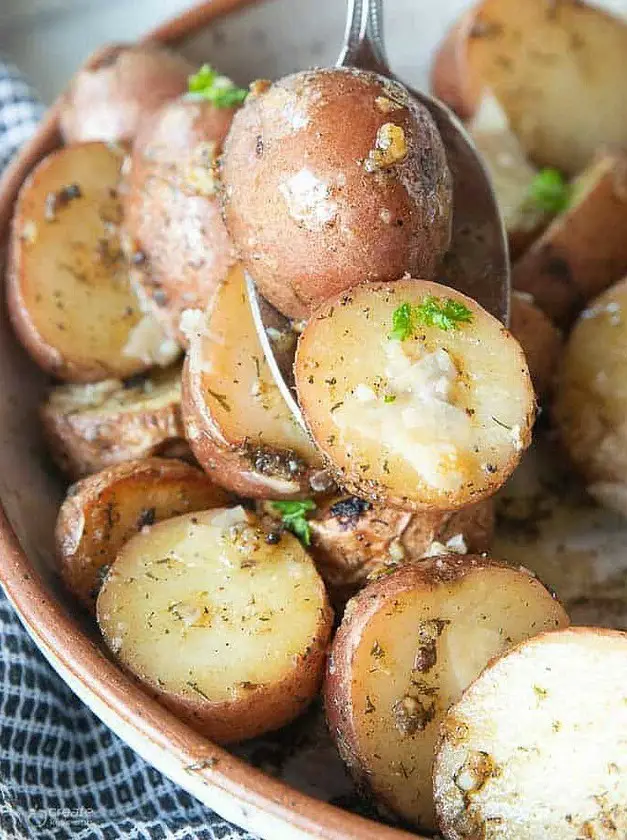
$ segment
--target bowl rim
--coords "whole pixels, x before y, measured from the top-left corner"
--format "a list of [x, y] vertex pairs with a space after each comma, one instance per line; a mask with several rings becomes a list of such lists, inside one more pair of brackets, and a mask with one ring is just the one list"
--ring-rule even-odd
[[[328, 840], [417, 840], [418, 835], [370, 820], [309, 796], [268, 775], [201, 736], [146, 694], [137, 682], [113, 663], [83, 631], [78, 621], [63, 608], [29, 560], [0, 502], [0, 583], [25, 628], [51, 665], [98, 717], [150, 763], [210, 807], [215, 808], [214, 793], [221, 816], [269, 840], [280, 838], [324, 838]], [[7, 242], [13, 209], [20, 187], [36, 164], [62, 143], [58, 123], [63, 94], [50, 107], [34, 133], [6, 169], [0, 181], [0, 236], [4, 246]], [[153, 29], [138, 42], [156, 42], [173, 46], [219, 19], [253, 4], [257, 0], [210, 0], [194, 6]], [[102, 54], [102, 49], [95, 52], [83, 66], [88, 66]]]

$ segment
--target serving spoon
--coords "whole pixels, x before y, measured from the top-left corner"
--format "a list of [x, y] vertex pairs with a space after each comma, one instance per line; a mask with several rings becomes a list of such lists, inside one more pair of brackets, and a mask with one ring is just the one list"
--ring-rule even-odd
[[[488, 311], [507, 325], [509, 320], [510, 282], [507, 240], [501, 216], [488, 174], [471, 138], [461, 123], [447, 107], [432, 97], [410, 88], [393, 74], [389, 67], [383, 39], [382, 10], [383, 0], [348, 0], [347, 21], [343, 45], [336, 66], [368, 70], [403, 84], [411, 95], [429, 111], [438, 129], [444, 145], [453, 183], [453, 205], [451, 243], [439, 269], [434, 279], [472, 297]], [[252, 277], [246, 272], [246, 285], [256, 330], [273, 377], [294, 417], [305, 431], [306, 425], [295, 396], [292, 367], [293, 354], [284, 349], [279, 352], [272, 343], [277, 329], [290, 330], [290, 323], [259, 294]]]

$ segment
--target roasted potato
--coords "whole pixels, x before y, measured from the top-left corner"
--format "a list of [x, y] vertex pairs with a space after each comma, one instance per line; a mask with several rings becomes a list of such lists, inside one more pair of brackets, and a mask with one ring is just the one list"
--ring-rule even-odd
[[57, 386], [51, 390], [40, 411], [44, 433], [51, 454], [61, 470], [74, 480], [121, 462], [166, 452], [176, 442], [179, 446], [176, 453], [180, 458], [184, 435], [180, 409], [181, 397], [181, 367], [175, 366], [164, 370], [156, 370], [151, 375], [126, 381], [110, 380], [92, 384]]
[[326, 456], [339, 485], [363, 498], [411, 510], [455, 510], [494, 494], [513, 470], [530, 441], [535, 405], [529, 372], [520, 346], [497, 320], [463, 294], [435, 283], [408, 278], [389, 283], [361, 285], [322, 306], [308, 322], [298, 342], [295, 371], [300, 404], [314, 439]]
[[56, 553], [62, 576], [69, 589], [90, 611], [95, 613], [96, 596], [105, 575], [123, 545], [135, 534], [157, 522], [183, 514], [228, 505], [230, 500], [227, 493], [214, 485], [201, 470], [176, 460], [159, 458], [147, 458], [110, 467], [71, 486], [59, 511], [55, 533]]
[[627, 27], [623, 21], [578, 0], [523, 0], [481, 0], [473, 9], [464, 15], [442, 44], [433, 68], [432, 84], [435, 94], [465, 118], [473, 116], [486, 90], [490, 91], [502, 106], [526, 153], [540, 166], [552, 166], [574, 175], [589, 164], [597, 149], [603, 146], [627, 147], [627, 124], [621, 80], [627, 76]]
[[558, 325], [569, 325], [587, 301], [627, 274], [627, 154], [616, 153], [603, 155], [586, 171], [573, 184], [573, 198], [570, 207], [556, 218], [545, 231], [513, 266], [512, 281], [514, 288], [532, 295], [536, 304]]
[[530, 194], [539, 170], [530, 163], [518, 139], [511, 129], [506, 115], [496, 99], [489, 93], [485, 93], [468, 128], [477, 148], [482, 155], [490, 177], [508, 237], [510, 256], [516, 258], [529, 246], [549, 220], [550, 215], [532, 199]]
[[542, 399], [549, 394], [553, 385], [557, 366], [560, 360], [563, 342], [562, 334], [535, 304], [532, 297], [526, 293], [513, 291], [510, 306], [510, 330], [523, 349], [537, 396]]
[[439, 723], [449, 706], [492, 658], [513, 644], [543, 630], [565, 626], [569, 622], [563, 608], [530, 572], [482, 557], [446, 555], [407, 564], [362, 590], [349, 604], [331, 649], [323, 690], [329, 727], [341, 754], [354, 776], [379, 802], [412, 823], [426, 829], [435, 829], [431, 771]]
[[369, 576], [387, 572], [396, 565], [439, 552], [481, 553], [489, 550], [494, 530], [494, 506], [491, 499], [452, 513], [433, 510], [410, 512], [371, 503], [353, 496], [344, 495], [331, 498], [318, 507], [309, 522], [311, 537], [310, 551], [323, 578], [335, 600], [342, 602], [365, 584]]
[[9, 312], [18, 337], [38, 364], [60, 379], [78, 382], [94, 382], [110, 377], [129, 377], [154, 365], [170, 363], [179, 353], [178, 346], [166, 336], [152, 316], [142, 313], [140, 304], [131, 287], [128, 266], [120, 248], [119, 229], [121, 206], [118, 190], [123, 153], [120, 148], [102, 143], [88, 143], [57, 150], [40, 162], [21, 188], [12, 225], [7, 292]]
[[627, 677], [627, 634], [606, 629], [577, 627], [539, 635], [524, 642], [488, 666], [445, 717], [434, 769], [434, 791], [439, 829], [447, 840], [487, 837], [503, 840], [579, 840], [583, 838], [627, 838], [627, 703], [624, 696]]
[[190, 345], [183, 373], [183, 414], [186, 436], [197, 459], [217, 483], [244, 496], [279, 499], [308, 497], [313, 493], [328, 491], [333, 484], [324, 472], [321, 459], [313, 445], [294, 420], [271, 375], [254, 327], [241, 268], [237, 267], [215, 293], [205, 314], [197, 312], [196, 324], [189, 318], [188, 336]]
[[165, 105], [142, 125], [134, 145], [126, 184], [124, 229], [130, 257], [138, 269], [138, 277], [157, 317], [164, 323], [170, 334], [181, 340], [180, 316], [185, 309], [205, 307], [212, 292], [235, 262], [234, 251], [222, 220], [218, 199], [214, 165], [231, 122], [235, 108], [220, 108], [189, 94]]
[[60, 113], [60, 124], [65, 143], [92, 141], [127, 142], [132, 141], [142, 120], [166, 102], [187, 90], [188, 78], [194, 68], [181, 56], [163, 46], [153, 44], [115, 44], [103, 50], [100, 58], [89, 66], [80, 70], [74, 77], [63, 96]]
[[160, 701], [205, 736], [220, 743], [243, 740], [283, 726], [303, 711], [319, 690], [333, 619], [323, 584], [311, 559], [295, 537], [286, 533], [272, 545], [254, 515], [239, 507], [186, 515], [161, 522], [132, 538], [121, 550], [99, 593], [96, 614], [106, 642], [121, 663], [138, 677]]
[[295, 73], [266, 88], [259, 85], [236, 116], [225, 143], [222, 170], [225, 222], [243, 263], [255, 279], [262, 294], [287, 316], [302, 318], [323, 301], [365, 280], [393, 280], [407, 271], [431, 278], [450, 241], [451, 180], [441, 139], [429, 113], [398, 84], [371, 73], [342, 67]]
[[589, 492], [597, 501], [627, 516], [627, 278], [602, 294], [581, 315], [569, 337], [557, 378], [553, 416], [568, 455], [585, 480]]

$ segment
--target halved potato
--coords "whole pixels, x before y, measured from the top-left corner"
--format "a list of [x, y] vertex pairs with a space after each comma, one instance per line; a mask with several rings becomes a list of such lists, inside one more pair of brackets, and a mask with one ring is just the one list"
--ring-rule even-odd
[[424, 557], [432, 553], [453, 552], [479, 554], [489, 550], [494, 532], [494, 503], [490, 498], [456, 512], [428, 511], [410, 512], [371, 503], [353, 496], [336, 496], [320, 506], [309, 521], [311, 534], [310, 551], [323, 578], [335, 600], [344, 601], [366, 582], [370, 576], [387, 573], [399, 564]]
[[334, 641], [328, 663], [324, 694], [329, 727], [341, 754], [354, 776], [375, 799], [412, 823], [426, 829], [435, 829], [431, 771], [439, 724], [449, 706], [492, 658], [521, 640], [542, 631], [567, 625], [568, 619], [562, 607], [531, 572], [483, 557], [447, 555], [405, 564], [394, 573], [371, 584], [350, 601]]
[[486, 90], [490, 91], [500, 103], [528, 155], [541, 166], [552, 166], [574, 175], [588, 164], [598, 148], [604, 146], [627, 147], [627, 119], [625, 115], [622, 80], [627, 76], [627, 27], [623, 21], [579, 0], [523, 0], [483, 0], [462, 17], [441, 46], [432, 71], [432, 85], [435, 93], [466, 119], [474, 114]]
[[568, 325], [588, 301], [627, 273], [627, 153], [604, 154], [574, 181], [572, 204], [567, 210], [558, 216], [513, 266], [512, 281], [514, 288], [532, 295], [536, 304], [558, 325]]
[[124, 153], [121, 148], [103, 143], [90, 143], [59, 149], [43, 160], [24, 183], [18, 197], [11, 234], [7, 295], [10, 316], [19, 338], [38, 364], [58, 378], [78, 382], [94, 382], [110, 377], [126, 378], [157, 364], [168, 364], [179, 354], [178, 346], [167, 337], [151, 316], [144, 314], [130, 283], [128, 265], [120, 247], [119, 228], [122, 212], [118, 189]]
[[522, 643], [486, 668], [445, 717], [434, 769], [434, 786], [438, 825], [446, 840], [483, 837], [504, 840], [582, 840], [586, 838], [609, 840], [627, 837], [627, 634], [606, 629], [577, 627], [539, 635]]
[[161, 702], [210, 739], [222, 743], [247, 739], [282, 726], [301, 713], [317, 693], [321, 680], [333, 617], [322, 582], [310, 557], [294, 536], [284, 533], [278, 543], [270, 542], [256, 517], [239, 507], [185, 515], [156, 524], [131, 539], [120, 552], [97, 598], [97, 619], [108, 646], [125, 667], [135, 674]]
[[553, 387], [555, 375], [563, 347], [563, 339], [561, 333], [535, 303], [531, 296], [523, 292], [513, 291], [510, 304], [510, 330], [521, 346], [526, 358], [534, 388], [539, 398], [546, 397]]
[[180, 55], [157, 43], [138, 44], [113, 44], [102, 49], [99, 56], [76, 73], [63, 96], [60, 111], [60, 126], [66, 144], [97, 140], [119, 142], [132, 141], [142, 121], [162, 104], [187, 90], [189, 75], [194, 72], [194, 67]]
[[[40, 410], [44, 433], [52, 456], [61, 469], [74, 480], [121, 462], [164, 452], [174, 443], [184, 443], [184, 432], [180, 414], [181, 392], [181, 373], [179, 365], [163, 370], [156, 370], [149, 376], [124, 381], [111, 379], [91, 384], [57, 386], [52, 389]], [[180, 447], [176, 453], [180, 458]]]
[[[326, 456], [341, 485], [361, 497], [410, 510], [430, 509], [455, 510], [493, 494], [511, 473], [530, 441], [535, 405], [528, 369], [521, 348], [502, 325], [472, 300], [452, 289], [426, 281], [404, 278], [392, 283], [364, 284], [321, 307], [309, 321], [299, 340], [295, 369], [300, 404], [314, 439]], [[403, 341], [391, 335], [398, 324], [412, 321]], [[424, 316], [419, 324], [414, 312]]]
[[[189, 350], [183, 373], [183, 416], [187, 438], [197, 459], [216, 482], [244, 496], [279, 499], [308, 497], [313, 493], [328, 491], [333, 484], [323, 472], [321, 458], [307, 436], [296, 423], [272, 378], [256, 333], [246, 293], [243, 272], [238, 265], [214, 294], [205, 314], [198, 312], [196, 322], [190, 322], [188, 332]], [[293, 335], [279, 336], [279, 340], [296, 340]]]
[[562, 441], [573, 464], [585, 479], [588, 490], [597, 501], [627, 517], [627, 278], [606, 291], [582, 312], [568, 339], [557, 379], [553, 416]]
[[104, 576], [120, 550], [130, 537], [156, 522], [189, 512], [224, 506], [229, 503], [228, 493], [214, 485], [201, 470], [176, 460], [159, 458], [147, 458], [110, 467], [71, 486], [59, 511], [55, 532], [56, 550], [62, 576], [68, 587], [90, 611], [95, 612], [96, 597]]

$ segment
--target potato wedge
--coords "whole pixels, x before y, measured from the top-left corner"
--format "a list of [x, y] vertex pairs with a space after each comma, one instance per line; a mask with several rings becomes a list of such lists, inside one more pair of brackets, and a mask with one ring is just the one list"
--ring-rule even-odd
[[131, 539], [120, 552], [98, 595], [97, 618], [106, 642], [123, 665], [133, 672], [160, 701], [201, 733], [220, 743], [240, 741], [280, 727], [301, 713], [319, 690], [333, 618], [322, 582], [311, 559], [295, 537], [284, 533], [277, 544], [270, 544], [257, 518], [240, 507], [189, 514], [159, 523]]
[[431, 553], [454, 551], [453, 547], [461, 553], [479, 554], [489, 550], [494, 532], [494, 501], [488, 499], [456, 512], [428, 511], [410, 512], [371, 503], [353, 496], [344, 495], [327, 500], [319, 507], [309, 521], [311, 536], [310, 551], [334, 601], [343, 602], [365, 584], [370, 576], [385, 573], [398, 564], [425, 557]]
[[226, 492], [212, 483], [202, 471], [185, 463], [171, 459], [147, 458], [110, 467], [71, 486], [59, 511], [55, 533], [56, 552], [62, 576], [67, 586], [88, 609], [94, 614], [97, 594], [106, 573], [124, 544], [135, 534], [154, 523], [183, 514], [227, 505], [230, 500]]
[[[181, 393], [181, 371], [178, 365], [162, 370], [154, 370], [150, 376], [126, 380], [106, 380], [98, 383], [78, 385], [61, 385], [52, 389], [40, 410], [44, 433], [53, 458], [64, 473], [74, 480], [121, 462], [166, 452], [173, 443], [184, 444], [184, 432], [180, 413]], [[175, 454], [181, 457], [180, 445]]]
[[56, 150], [40, 163], [22, 186], [16, 206], [11, 235], [7, 296], [10, 316], [19, 338], [37, 363], [60, 379], [77, 382], [94, 382], [110, 377], [129, 377], [154, 365], [170, 363], [179, 353], [179, 347], [169, 339], [151, 316], [144, 314], [130, 284], [128, 265], [120, 248], [119, 227], [122, 213], [118, 187], [124, 154], [121, 148], [101, 143], [89, 143]]
[[434, 769], [434, 790], [439, 827], [446, 840], [481, 837], [503, 840], [579, 840], [584, 837], [605, 840], [627, 837], [627, 704], [624, 693], [627, 680], [627, 634], [607, 629], [578, 627], [542, 634], [523, 642], [486, 668], [445, 717]]
[[512, 283], [514, 288], [532, 295], [536, 304], [558, 325], [569, 325], [587, 301], [627, 274], [627, 153], [604, 154], [574, 182], [572, 205], [554, 220], [543, 234], [513, 266]]
[[527, 362], [535, 391], [539, 399], [545, 398], [552, 389], [556, 371], [560, 359], [563, 346], [562, 334], [535, 304], [532, 297], [526, 293], [513, 291], [510, 306], [510, 330], [523, 349]]
[[215, 293], [205, 314], [198, 313], [197, 323], [191, 325], [188, 334], [190, 346], [183, 374], [183, 417], [187, 438], [197, 459], [217, 483], [244, 496], [279, 499], [307, 497], [317, 492], [327, 492], [333, 484], [323, 472], [321, 459], [313, 445], [294, 420], [271, 376], [253, 324], [241, 268], [237, 267]]
[[124, 226], [127, 247], [138, 270], [138, 277], [157, 317], [177, 340], [185, 340], [179, 328], [182, 311], [192, 308], [205, 309], [211, 294], [235, 262], [235, 253], [223, 222], [217, 195], [218, 188], [214, 167], [233, 116], [235, 108], [219, 108], [206, 101], [186, 96], [168, 103], [143, 124], [134, 144], [126, 185]]
[[627, 516], [627, 383], [625, 373], [627, 354], [627, 278], [602, 294], [581, 315], [570, 334], [558, 375], [553, 408], [553, 418], [570, 459], [586, 481], [588, 491], [598, 502]]
[[433, 66], [432, 85], [434, 92], [464, 118], [472, 118], [486, 90], [490, 91], [500, 103], [527, 154], [540, 166], [553, 166], [572, 175], [588, 165], [598, 148], [605, 146], [627, 147], [627, 121], [624, 108], [624, 92], [620, 80], [627, 76], [627, 27], [623, 21], [579, 0], [561, 0], [555, 3], [542, 0], [483, 0], [463, 16], [442, 44]]
[[379, 802], [412, 823], [426, 829], [435, 829], [431, 771], [439, 724], [449, 706], [494, 656], [521, 640], [544, 630], [565, 626], [569, 621], [562, 607], [532, 573], [484, 557], [447, 555], [406, 564], [390, 575], [370, 585], [350, 601], [332, 647], [323, 691], [329, 727], [341, 754], [354, 776]]
[[[530, 441], [535, 402], [527, 365], [519, 345], [496, 319], [463, 294], [435, 283], [407, 278], [390, 283], [361, 285], [321, 307], [309, 321], [298, 342], [295, 372], [300, 404], [313, 437], [338, 478], [338, 483], [360, 497], [410, 510], [430, 509], [455, 510], [493, 494], [513, 470]], [[446, 320], [446, 311], [453, 312], [453, 320]]]
[[132, 142], [141, 122], [162, 104], [187, 90], [189, 76], [195, 68], [183, 57], [161, 45], [145, 44], [114, 44], [104, 49], [99, 59], [77, 72], [62, 98], [60, 113], [60, 127], [66, 143], [93, 141]]

